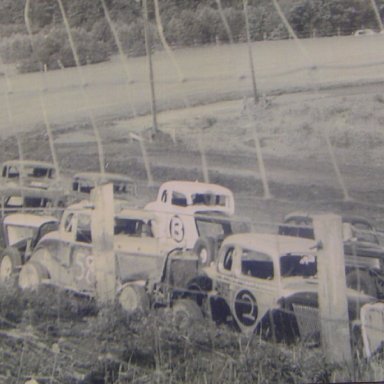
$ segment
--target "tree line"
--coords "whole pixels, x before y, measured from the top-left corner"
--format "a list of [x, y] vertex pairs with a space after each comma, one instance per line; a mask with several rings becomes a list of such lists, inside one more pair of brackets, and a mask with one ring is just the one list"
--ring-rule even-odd
[[[30, 0], [28, 15], [33, 34], [32, 43], [27, 33], [24, 17], [25, 0], [0, 0], [0, 54], [4, 62], [16, 62], [20, 71], [24, 72], [40, 70], [42, 65], [49, 69], [70, 66], [75, 64], [63, 23], [62, 14], [57, 0]], [[207, 44], [245, 41], [246, 37], [244, 8], [243, 0], [159, 0], [160, 15], [165, 38], [170, 45], [180, 47]], [[340, 35], [348, 35], [361, 28], [379, 29], [379, 21], [370, 0], [279, 0], [279, 4], [296, 34], [301, 38]], [[106, 60], [117, 51], [116, 42], [106, 17], [100, 0], [62, 0], [79, 54], [81, 64], [98, 62]], [[142, 7], [141, 0], [104, 0], [124, 51], [131, 56], [140, 55], [145, 52]], [[284, 39], [289, 37], [286, 29], [277, 13], [271, 0], [247, 0], [247, 9], [251, 40], [276, 39]], [[161, 48], [156, 21], [154, 0], [147, 0], [153, 49]], [[384, 19], [384, 0], [375, 0], [380, 19]]]

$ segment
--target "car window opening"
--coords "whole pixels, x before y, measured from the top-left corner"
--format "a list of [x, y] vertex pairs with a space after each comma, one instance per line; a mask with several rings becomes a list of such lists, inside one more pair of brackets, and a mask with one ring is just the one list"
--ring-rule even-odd
[[114, 235], [126, 235], [138, 237], [153, 237], [153, 234], [150, 222], [145, 222], [141, 220], [133, 219], [123, 219], [115, 218]]
[[315, 255], [300, 255], [288, 254], [280, 257], [280, 261], [281, 277], [291, 277], [296, 276], [309, 277], [317, 275], [317, 264]]
[[256, 278], [265, 279], [272, 279], [274, 276], [274, 271], [272, 258], [267, 254], [255, 251], [249, 250], [244, 249], [241, 256], [241, 270], [242, 274], [248, 276]]

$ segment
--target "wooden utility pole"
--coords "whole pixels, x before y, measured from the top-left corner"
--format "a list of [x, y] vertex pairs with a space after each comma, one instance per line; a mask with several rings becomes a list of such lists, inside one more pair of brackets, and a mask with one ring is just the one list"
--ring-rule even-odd
[[113, 303], [116, 293], [116, 263], [114, 251], [114, 213], [113, 186], [111, 183], [106, 185], [98, 186], [93, 189], [91, 195], [91, 200], [94, 205], [91, 218], [91, 226], [95, 276], [96, 280], [96, 296], [99, 303], [102, 304]]
[[148, 14], [147, 0], [142, 0], [143, 18], [144, 22], [145, 44], [147, 61], [149, 76], [150, 87], [151, 99], [152, 126], [153, 135], [154, 134], [158, 133], [157, 115], [156, 102], [154, 82], [154, 78], [152, 58], [151, 47], [151, 39], [149, 27]]
[[144, 138], [140, 135], [138, 135], [134, 133], [130, 133], [130, 138], [139, 142], [142, 155], [146, 172], [147, 174], [148, 186], [152, 186], [154, 185], [149, 158], [144, 141]]
[[332, 363], [350, 363], [352, 359], [350, 340], [347, 294], [346, 289], [345, 266], [343, 243], [343, 229], [341, 217], [333, 214], [314, 215], [314, 230], [317, 243], [318, 241], [317, 264], [319, 283], [318, 293], [320, 324], [321, 324], [321, 344], [326, 357]]
[[249, 61], [251, 74], [253, 91], [254, 101], [256, 105], [259, 101], [259, 97], [257, 91], [255, 75], [253, 58], [252, 53], [250, 30], [248, 14], [248, 0], [243, 0], [243, 7], [245, 20], [246, 32], [248, 51]]

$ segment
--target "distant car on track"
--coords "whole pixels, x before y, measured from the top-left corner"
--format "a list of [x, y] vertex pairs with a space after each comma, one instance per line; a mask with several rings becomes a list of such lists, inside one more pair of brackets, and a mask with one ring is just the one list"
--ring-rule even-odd
[[49, 189], [53, 188], [56, 189], [63, 186], [60, 179], [58, 178], [54, 164], [45, 161], [25, 160], [10, 160], [3, 163], [1, 172], [0, 185], [8, 187], [25, 187], [41, 189]]
[[72, 181], [72, 191], [79, 200], [85, 199], [89, 199], [91, 191], [96, 186], [109, 183], [113, 183], [113, 190], [115, 199], [120, 199], [125, 200], [135, 198], [137, 195], [137, 185], [131, 178], [125, 175], [115, 173], [85, 172], [74, 174]]
[[43, 189], [24, 187], [6, 187], [0, 188], [0, 216], [4, 217], [10, 214], [20, 212], [29, 213], [57, 215], [59, 216], [64, 208], [71, 199], [70, 196], [61, 189], [56, 190], [52, 189], [47, 190]]
[[376, 35], [376, 33], [371, 29], [361, 29], [356, 31], [355, 31], [353, 35], [357, 37], [364, 36], [369, 36]]

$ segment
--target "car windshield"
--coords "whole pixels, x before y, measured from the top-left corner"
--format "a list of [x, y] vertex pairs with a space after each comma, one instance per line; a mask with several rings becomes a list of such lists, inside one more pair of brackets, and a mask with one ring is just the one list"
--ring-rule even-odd
[[227, 204], [228, 197], [224, 195], [220, 195], [212, 193], [197, 193], [192, 195], [192, 204], [195, 205], [217, 206], [225, 207]]
[[115, 218], [114, 233], [116, 235], [124, 235], [140, 237], [153, 237], [152, 229], [151, 228], [151, 224], [139, 219]]
[[317, 266], [316, 259], [315, 255], [292, 254], [288, 254], [280, 257], [280, 261], [281, 277], [288, 277], [299, 276], [306, 277], [315, 276], [317, 273]]
[[113, 184], [113, 190], [115, 194], [132, 194], [132, 196], [135, 192], [135, 187], [133, 183], [129, 182], [122, 182], [114, 181]]
[[54, 169], [47, 167], [35, 167], [26, 165], [24, 166], [20, 166], [16, 167], [11, 165], [8, 169], [8, 178], [15, 178], [20, 176], [20, 170], [23, 175], [27, 177], [38, 178], [54, 178]]
[[41, 178], [53, 178], [54, 176], [54, 169], [50, 168], [40, 167], [27, 167], [25, 170], [28, 177]]

